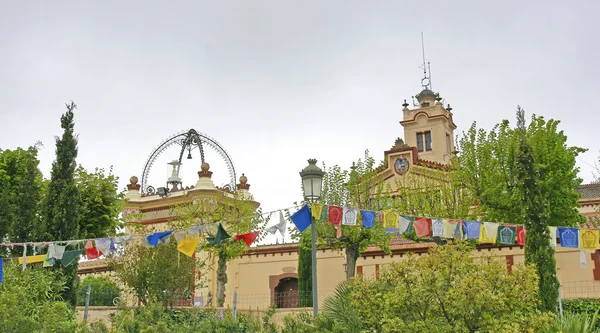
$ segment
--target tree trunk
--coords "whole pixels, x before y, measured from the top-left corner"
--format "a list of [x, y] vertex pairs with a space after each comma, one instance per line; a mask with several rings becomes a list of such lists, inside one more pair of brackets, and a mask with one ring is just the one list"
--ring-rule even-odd
[[225, 299], [225, 288], [227, 281], [227, 262], [224, 254], [219, 254], [218, 258], [217, 279], [217, 296], [216, 294], [217, 302], [217, 307], [223, 307]]
[[356, 268], [356, 264], [359, 254], [359, 247], [356, 245], [350, 245], [345, 249], [346, 257], [346, 279], [347, 281], [354, 277], [355, 275]]

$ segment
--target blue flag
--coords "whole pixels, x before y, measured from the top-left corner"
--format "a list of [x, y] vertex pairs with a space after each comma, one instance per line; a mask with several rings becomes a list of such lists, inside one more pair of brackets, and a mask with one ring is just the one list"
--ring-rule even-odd
[[579, 246], [578, 239], [579, 235], [579, 231], [577, 228], [559, 227], [558, 226], [557, 231], [559, 236], [560, 242], [561, 247], [578, 248]]
[[0, 283], [2, 283], [3, 279], [3, 260], [4, 259], [0, 258]]
[[296, 226], [299, 231], [302, 232], [311, 225], [312, 221], [311, 218], [311, 214], [309, 209], [307, 205], [303, 207], [291, 216], [291, 220]]
[[361, 210], [361, 214], [363, 218], [363, 226], [367, 228], [373, 228], [375, 223], [376, 212], [373, 211]]
[[480, 234], [481, 222], [471, 221], [464, 221], [464, 228], [466, 237], [464, 238], [471, 239], [478, 239], [480, 238]]
[[159, 242], [165, 243], [168, 239], [170, 235], [173, 231], [166, 231], [164, 232], [157, 232], [149, 236], [147, 236], [147, 240], [149, 244], [153, 246], [157, 246]]

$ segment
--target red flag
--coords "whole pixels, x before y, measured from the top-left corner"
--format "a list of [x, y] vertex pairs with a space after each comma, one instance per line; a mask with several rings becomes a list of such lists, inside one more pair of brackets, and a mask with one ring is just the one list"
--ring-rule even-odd
[[341, 223], [342, 218], [343, 214], [343, 208], [338, 206], [329, 206], [328, 209], [328, 221], [333, 224], [337, 226], [339, 226]]
[[420, 237], [429, 236], [431, 232], [431, 219], [423, 218], [417, 218], [413, 224], [413, 227], [417, 236]]
[[234, 237], [239, 241], [242, 240], [248, 245], [246, 246], [251, 246], [251, 244], [255, 241], [259, 234], [259, 230], [254, 232], [243, 234], [239, 234]]
[[88, 240], [86, 243], [85, 248], [85, 252], [88, 260], [96, 259], [102, 255], [102, 252], [98, 251], [96, 247], [94, 246], [93, 245], [92, 240]]
[[517, 245], [519, 245], [524, 246], [525, 244], [526, 232], [524, 227], [522, 226], [518, 226], [517, 229], [517, 234], [516, 241]]

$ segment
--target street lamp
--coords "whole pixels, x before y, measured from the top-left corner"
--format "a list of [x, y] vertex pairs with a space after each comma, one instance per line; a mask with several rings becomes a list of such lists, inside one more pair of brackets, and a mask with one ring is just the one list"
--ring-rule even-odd
[[[312, 203], [320, 199], [321, 195], [323, 178], [325, 173], [316, 165], [317, 161], [316, 159], [309, 159], [308, 161], [309, 165], [300, 172], [302, 183], [304, 198], [308, 202]], [[316, 231], [314, 218], [311, 217], [312, 251], [312, 284], [313, 306], [313, 314], [315, 318], [318, 314], [318, 305], [317, 282], [316, 244]]]

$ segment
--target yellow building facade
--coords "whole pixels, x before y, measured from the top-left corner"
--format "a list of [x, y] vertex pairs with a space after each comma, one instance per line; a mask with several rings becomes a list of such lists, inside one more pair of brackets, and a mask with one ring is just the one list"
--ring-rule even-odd
[[[425, 178], [441, 182], [451, 157], [455, 153], [454, 132], [456, 128], [452, 118], [452, 107], [444, 105], [438, 95], [425, 87], [416, 97], [417, 101], [411, 109], [406, 101], [403, 105], [403, 117], [399, 124], [403, 127], [403, 140], [398, 139], [392, 149], [384, 152], [384, 165], [378, 171], [378, 181], [387, 183], [394, 192], [410, 177]], [[234, 302], [239, 309], [264, 309], [274, 304], [280, 308], [294, 308], [299, 306], [298, 280], [298, 250], [297, 243], [253, 246], [246, 254], [228, 263], [225, 305], [232, 307]], [[216, 187], [211, 180], [211, 173], [206, 165], [202, 165], [197, 184], [186, 188], [175, 188], [168, 197], [161, 197], [157, 194], [139, 194], [140, 187], [136, 177], [132, 177], [127, 194], [128, 201], [123, 212], [124, 218], [136, 213], [136, 222], [145, 226], [144, 232], [165, 231], [167, 221], [174, 219], [170, 208], [174, 205], [213, 195], [233, 196], [232, 189]], [[600, 297], [600, 261], [597, 253], [581, 255], [578, 249], [563, 248], [559, 245], [556, 249], [557, 272], [561, 285], [561, 295], [565, 298]], [[369, 248], [357, 261], [356, 274], [376, 279], [379, 273], [386, 265], [403, 260], [407, 253], [425, 254], [434, 243], [420, 243], [394, 238], [389, 255], [377, 248]], [[324, 249], [318, 251], [317, 256], [319, 303], [333, 293], [337, 284], [346, 279], [344, 252]], [[199, 252], [198, 256], [205, 256], [210, 264], [204, 275], [204, 284], [195, 289], [194, 304], [198, 306], [216, 305], [212, 295], [216, 295], [216, 259]], [[477, 247], [474, 256], [489, 252], [506, 262], [507, 270], [524, 262], [524, 251], [522, 246], [501, 246], [482, 244]], [[580, 212], [588, 217], [589, 223], [595, 223], [600, 202], [600, 184], [581, 185]], [[100, 261], [80, 266], [80, 274], [107, 273], [110, 269]], [[245, 175], [235, 189], [246, 200], [253, 200]]]

